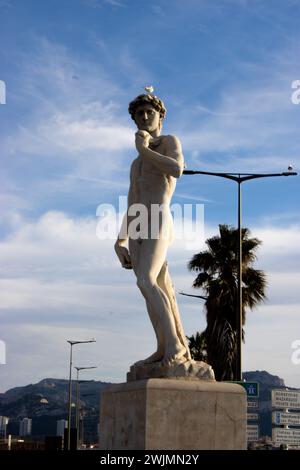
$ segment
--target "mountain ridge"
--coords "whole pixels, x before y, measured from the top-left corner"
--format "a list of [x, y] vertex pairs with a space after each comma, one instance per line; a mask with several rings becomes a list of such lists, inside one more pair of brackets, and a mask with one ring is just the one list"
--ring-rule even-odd
[[[18, 434], [18, 422], [25, 417], [33, 418], [32, 429], [33, 435], [56, 435], [56, 421], [60, 419], [67, 419], [68, 409], [68, 392], [69, 380], [63, 379], [45, 378], [35, 384], [30, 384], [18, 387], [14, 387], [0, 394], [0, 415], [10, 417], [8, 432]], [[268, 371], [248, 371], [243, 374], [243, 378], [247, 381], [259, 382], [259, 416], [260, 434], [271, 436], [272, 428], [271, 414], [272, 410], [271, 399], [271, 390], [277, 388], [288, 388], [295, 391], [295, 388], [287, 387], [283, 379], [267, 372]], [[96, 441], [101, 396], [101, 392], [113, 383], [91, 380], [86, 381], [80, 381], [80, 401], [84, 416], [86, 437], [91, 441]], [[76, 403], [76, 381], [72, 381], [72, 403]]]

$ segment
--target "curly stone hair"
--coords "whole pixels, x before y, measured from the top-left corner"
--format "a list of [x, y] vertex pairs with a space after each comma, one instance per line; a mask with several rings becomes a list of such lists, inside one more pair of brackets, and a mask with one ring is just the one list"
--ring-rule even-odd
[[166, 113], [166, 109], [164, 103], [156, 96], [149, 94], [142, 94], [138, 96], [135, 99], [129, 103], [129, 106], [128, 110], [131, 117], [134, 120], [135, 113], [138, 107], [145, 104], [151, 104], [155, 110], [159, 112], [161, 120], [162, 119], [164, 119]]

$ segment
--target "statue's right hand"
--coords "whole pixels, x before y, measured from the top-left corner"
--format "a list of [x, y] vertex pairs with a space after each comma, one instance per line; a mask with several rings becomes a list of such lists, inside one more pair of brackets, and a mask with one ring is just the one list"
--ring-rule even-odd
[[129, 253], [127, 248], [123, 246], [118, 244], [118, 242], [116, 242], [114, 247], [115, 249], [115, 251], [121, 263], [122, 267], [123, 267], [126, 269], [132, 269], [132, 265]]

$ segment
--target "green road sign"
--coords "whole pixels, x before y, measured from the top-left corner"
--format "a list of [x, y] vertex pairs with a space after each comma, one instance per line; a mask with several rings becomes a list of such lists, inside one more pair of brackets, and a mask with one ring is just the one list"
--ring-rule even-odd
[[236, 383], [244, 387], [247, 393], [247, 397], [258, 398], [259, 396], [259, 384], [256, 382], [250, 382], [238, 381], [234, 381], [230, 383]]

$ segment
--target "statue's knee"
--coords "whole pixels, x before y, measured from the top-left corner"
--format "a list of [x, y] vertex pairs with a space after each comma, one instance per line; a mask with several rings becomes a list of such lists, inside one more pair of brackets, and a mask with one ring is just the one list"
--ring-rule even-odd
[[145, 292], [150, 291], [153, 289], [154, 285], [154, 280], [150, 279], [152, 278], [147, 276], [137, 277], [137, 285], [142, 292]]

